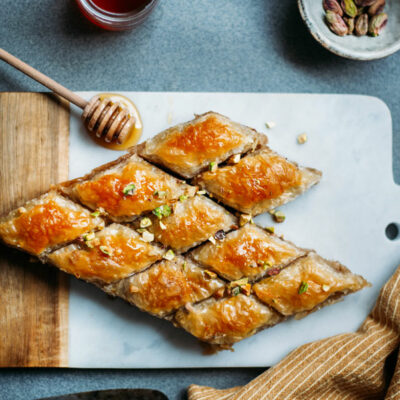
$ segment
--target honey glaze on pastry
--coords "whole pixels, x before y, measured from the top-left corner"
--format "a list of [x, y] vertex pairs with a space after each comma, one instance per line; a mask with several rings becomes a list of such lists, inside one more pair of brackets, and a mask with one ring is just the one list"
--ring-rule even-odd
[[222, 207], [211, 200], [201, 195], [198, 195], [191, 198], [182, 197], [173, 207], [173, 211], [171, 215], [161, 220], [154, 216], [150, 216], [152, 223], [147, 229], [155, 234], [155, 239], [166, 246], [170, 247], [179, 252], [184, 252], [214, 236], [219, 231], [228, 231], [236, 227], [236, 218]]
[[220, 242], [218, 246], [211, 243], [205, 244], [196, 249], [191, 253], [193, 258], [202, 265], [213, 270], [228, 280], [237, 280], [247, 276], [250, 280], [258, 279], [264, 275], [277, 273], [281, 267], [286, 265], [295, 259], [306, 254], [305, 250], [298, 248], [292, 244], [266, 232], [266, 231], [253, 224], [247, 224], [241, 228], [228, 234], [224, 240]]
[[359, 290], [369, 285], [365, 279], [358, 275], [353, 274], [346, 268], [338, 263], [325, 260], [313, 252], [305, 257], [299, 259], [281, 271], [278, 275], [267, 278], [254, 285], [253, 289], [258, 298], [263, 302], [271, 306], [285, 316], [293, 315], [293, 314], [312, 310], [323, 303], [329, 298], [337, 294], [348, 294]]
[[267, 147], [244, 157], [236, 164], [222, 167], [213, 171], [204, 172], [197, 177], [194, 182], [204, 188], [225, 204], [245, 213], [255, 215], [269, 210], [293, 199], [320, 180], [321, 175], [319, 171], [307, 168], [303, 168], [268, 149]]
[[199, 339], [212, 344], [223, 345], [230, 345], [252, 335], [262, 328], [274, 325], [283, 319], [278, 314], [258, 301], [254, 296], [239, 295], [218, 300], [212, 299], [207, 300], [195, 305], [188, 310], [179, 310], [175, 316], [175, 319], [180, 326]]
[[122, 297], [143, 310], [157, 316], [162, 317], [187, 304], [199, 301], [209, 297], [216, 291], [224, 286], [223, 282], [216, 277], [211, 275], [204, 270], [200, 268], [191, 261], [181, 256], [177, 256], [172, 260], [163, 260], [141, 273], [137, 274], [114, 285], [110, 285], [104, 288], [108, 293]]
[[255, 148], [260, 140], [267, 142], [266, 136], [258, 134], [253, 130], [232, 121], [228, 118], [216, 113], [210, 112], [199, 116], [193, 120], [168, 129], [143, 144], [140, 153], [144, 158], [157, 163], [173, 171], [186, 178], [191, 178], [201, 171], [208, 167], [210, 162], [223, 162], [233, 154], [239, 154]]
[[93, 175], [75, 184], [72, 190], [73, 195], [78, 198], [81, 202], [92, 209], [103, 209], [109, 216], [117, 222], [130, 220], [146, 211], [150, 211], [177, 199], [182, 195], [190, 195], [195, 192], [195, 188], [189, 186], [155, 167], [133, 154], [123, 162], [102, 171], [94, 171]]
[[79, 244], [75, 243], [57, 250], [48, 256], [50, 262], [65, 272], [72, 274], [79, 278], [90, 281], [95, 281], [107, 283], [121, 279], [147, 268], [162, 257], [164, 250], [149, 243], [144, 242], [136, 232], [122, 225], [117, 224], [113, 224], [95, 234], [83, 235]]
[[37, 199], [27, 203], [24, 207], [21, 207], [2, 219], [0, 223], [0, 237], [8, 244], [19, 248], [34, 255], [38, 255], [46, 251], [52, 250], [51, 248], [75, 239], [82, 234], [96, 228], [102, 228], [104, 223], [100, 218], [92, 216], [90, 212], [77, 204], [68, 200], [54, 192], [49, 192]]

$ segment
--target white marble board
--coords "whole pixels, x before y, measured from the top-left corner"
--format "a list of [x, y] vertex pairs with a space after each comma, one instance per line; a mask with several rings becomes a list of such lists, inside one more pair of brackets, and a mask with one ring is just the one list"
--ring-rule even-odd
[[[196, 339], [168, 323], [141, 312], [121, 300], [112, 300], [95, 287], [71, 278], [69, 325], [69, 367], [114, 368], [234, 367], [268, 366], [277, 362], [291, 350], [304, 343], [336, 334], [357, 329], [372, 307], [381, 286], [393, 272], [400, 261], [400, 241], [389, 241], [384, 232], [389, 223], [400, 222], [400, 189], [393, 181], [392, 166], [392, 126], [390, 112], [386, 105], [377, 98], [353, 95], [334, 95], [243, 93], [169, 93], [131, 92], [124, 94], [133, 100], [140, 110], [144, 124], [144, 140], [173, 124], [191, 119], [194, 114], [214, 110], [267, 134], [272, 148], [291, 159], [322, 170], [324, 175], [321, 183], [299, 198], [282, 208], [287, 218], [285, 222], [276, 226], [277, 231], [300, 246], [316, 249], [324, 257], [340, 260], [353, 271], [366, 277], [373, 285], [335, 305], [323, 309], [299, 321], [291, 320], [264, 331], [235, 345], [235, 352], [224, 351], [214, 355], [204, 355]], [[76, 114], [72, 113], [70, 145], [70, 178], [78, 177], [94, 167], [119, 157], [120, 153], [99, 147], [86, 135]], [[308, 142], [302, 146], [296, 143], [296, 136], [304, 131], [308, 134]], [[273, 225], [269, 215], [261, 215], [255, 220], [262, 225]], [[269, 130], [264, 126], [267, 121], [275, 121], [276, 127]], [[85, 92], [80, 94], [88, 99], [95, 93]]]

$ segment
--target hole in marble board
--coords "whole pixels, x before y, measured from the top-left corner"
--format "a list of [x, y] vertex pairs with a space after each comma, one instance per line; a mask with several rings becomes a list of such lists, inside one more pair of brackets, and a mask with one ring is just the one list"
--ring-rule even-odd
[[399, 239], [400, 235], [399, 224], [395, 223], [392, 223], [388, 224], [385, 230], [386, 237], [390, 240], [394, 240]]

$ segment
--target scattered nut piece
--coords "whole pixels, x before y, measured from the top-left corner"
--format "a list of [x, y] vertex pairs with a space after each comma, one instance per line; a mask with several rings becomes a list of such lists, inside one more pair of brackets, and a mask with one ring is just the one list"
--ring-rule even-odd
[[352, 18], [354, 18], [357, 14], [358, 10], [356, 5], [353, 0], [341, 0], [341, 6], [346, 15], [347, 15]]
[[144, 232], [142, 234], [142, 240], [145, 242], [152, 242], [154, 239], [154, 234], [149, 232], [150, 231], [144, 230]]
[[302, 144], [306, 143], [308, 138], [307, 139], [307, 134], [305, 133], [298, 135], [297, 140], [298, 144]]
[[163, 258], [170, 261], [174, 259], [175, 257], [175, 253], [171, 249], [169, 250], [164, 254]]
[[209, 167], [209, 171], [211, 172], [215, 172], [217, 170], [218, 166], [216, 162], [210, 162]]
[[275, 222], [280, 223], [284, 222], [286, 217], [285, 217], [284, 213], [280, 211], [276, 211], [273, 215], [273, 217], [275, 221]]
[[204, 270], [204, 276], [205, 274], [206, 278], [211, 279], [215, 279], [217, 276], [217, 274], [209, 270]]
[[159, 225], [162, 230], [166, 230], [167, 228], [165, 224], [160, 220], [159, 223]]
[[375, 1], [368, 9], [368, 13], [371, 17], [375, 15], [379, 14], [383, 12], [386, 4], [386, 0], [375, 0]]
[[150, 218], [146, 217], [144, 218], [142, 218], [140, 222], [140, 228], [146, 228], [152, 225], [152, 222]]
[[227, 164], [232, 165], [236, 164], [240, 161], [241, 157], [240, 154], [234, 154], [236, 155], [232, 155], [227, 161]]
[[325, 292], [328, 292], [330, 290], [330, 286], [325, 284], [322, 286], [322, 290]]
[[348, 28], [342, 17], [334, 12], [328, 10], [326, 13], [326, 20], [330, 29], [336, 34], [340, 36], [344, 36], [347, 35], [348, 29]]
[[247, 296], [249, 296], [251, 293], [251, 284], [249, 283], [246, 284], [240, 287], [240, 289], [241, 293], [242, 293]]
[[123, 194], [127, 196], [132, 196], [134, 193], [136, 189], [136, 186], [132, 183], [130, 183], [124, 187], [123, 190]]
[[214, 236], [210, 236], [208, 239], [211, 243], [215, 245], [216, 244], [216, 240], [215, 240]]
[[108, 256], [112, 255], [111, 254], [111, 253], [107, 246], [102, 246], [104, 245], [100, 246], [99, 247], [100, 251], [104, 254]]
[[224, 231], [225, 230], [220, 230], [215, 233], [214, 238], [217, 240], [221, 240], [225, 239], [226, 235]]
[[251, 215], [247, 214], [240, 214], [239, 221], [240, 228], [241, 227], [245, 225], [245, 224], [249, 222], [251, 223], [253, 222], [252, 217]]
[[274, 234], [275, 230], [276, 229], [272, 226], [268, 227], [265, 227], [265, 229], [268, 233], [273, 234]]
[[188, 196], [186, 195], [182, 195], [179, 197], [179, 201], [182, 202], [183, 202], [188, 199]]
[[[267, 128], [268, 129], [273, 129], [276, 125], [276, 123], [271, 121], [272, 122], [266, 122], [265, 125]], [[336, 0], [332, 0], [334, 1]]]
[[355, 24], [355, 34], [358, 36], [363, 36], [367, 34], [368, 32], [368, 15], [364, 13], [357, 17]]

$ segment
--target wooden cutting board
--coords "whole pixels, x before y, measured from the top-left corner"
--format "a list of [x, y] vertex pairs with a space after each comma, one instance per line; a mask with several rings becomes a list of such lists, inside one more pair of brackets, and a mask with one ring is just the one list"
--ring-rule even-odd
[[[68, 365], [68, 291], [67, 276], [50, 267], [31, 262], [30, 257], [15, 250], [0, 246], [0, 367], [59, 367]], [[69, 105], [64, 101], [52, 95], [37, 93], [0, 93], [0, 215], [5, 213], [48, 190], [50, 185], [68, 179], [69, 113]]]

